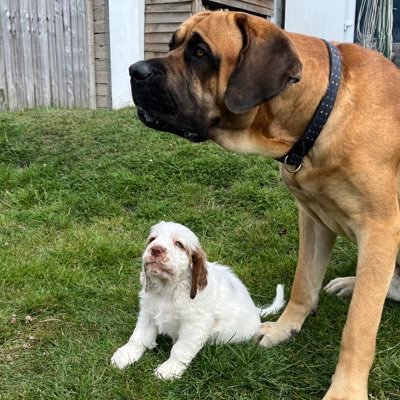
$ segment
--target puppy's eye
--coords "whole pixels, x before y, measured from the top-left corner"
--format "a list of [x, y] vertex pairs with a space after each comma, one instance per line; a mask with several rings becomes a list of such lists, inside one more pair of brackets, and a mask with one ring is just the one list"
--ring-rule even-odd
[[184, 249], [184, 247], [182, 243], [180, 241], [176, 241], [175, 243], [176, 244], [174, 245], [180, 249]]
[[150, 243], [155, 240], [155, 237], [151, 237], [148, 239], [148, 243]]

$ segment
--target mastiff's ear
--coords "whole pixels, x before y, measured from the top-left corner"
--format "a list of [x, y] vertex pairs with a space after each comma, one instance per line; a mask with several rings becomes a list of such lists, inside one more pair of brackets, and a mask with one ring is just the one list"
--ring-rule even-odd
[[201, 248], [197, 248], [192, 254], [192, 281], [191, 285], [190, 298], [194, 299], [198, 292], [204, 289], [207, 285], [207, 276], [208, 272], [206, 264], [206, 256]]
[[243, 45], [236, 68], [230, 77], [225, 95], [225, 105], [232, 113], [239, 114], [244, 113], [280, 94], [292, 83], [298, 82], [301, 78], [302, 65], [287, 36], [279, 29], [270, 29], [267, 35], [257, 35], [251, 25], [248, 17], [243, 14], [237, 14], [236, 21], [241, 31], [243, 38]]

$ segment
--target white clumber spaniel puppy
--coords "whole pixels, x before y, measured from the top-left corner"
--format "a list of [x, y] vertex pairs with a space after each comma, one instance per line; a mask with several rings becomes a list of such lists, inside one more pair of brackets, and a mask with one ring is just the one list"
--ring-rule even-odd
[[276, 297], [272, 305], [262, 310], [255, 306], [246, 288], [228, 267], [208, 262], [195, 234], [185, 226], [171, 222], [161, 222], [152, 227], [143, 258], [143, 269], [140, 277], [143, 288], [140, 294], [140, 311], [135, 329], [128, 342], [115, 352], [111, 360], [112, 364], [121, 369], [137, 361], [147, 349], [153, 349], [156, 345], [157, 334], [165, 334], [172, 338], [173, 344], [169, 359], [157, 367], [155, 373], [159, 378], [170, 379], [179, 377], [206, 342], [232, 343], [249, 340], [256, 334], [260, 326], [260, 317], [277, 313], [284, 305], [283, 285], [278, 285]]

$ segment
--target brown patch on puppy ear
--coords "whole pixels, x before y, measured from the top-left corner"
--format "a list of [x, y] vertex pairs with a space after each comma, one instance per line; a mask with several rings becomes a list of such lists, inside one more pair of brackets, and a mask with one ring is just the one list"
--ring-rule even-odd
[[263, 36], [257, 35], [258, 31], [252, 29], [250, 19], [244, 14], [237, 14], [236, 22], [242, 32], [243, 40], [243, 46], [239, 56], [239, 60], [236, 68], [230, 77], [225, 95], [225, 106], [234, 114], [244, 113], [280, 94], [292, 83], [298, 82], [301, 78], [302, 65], [288, 37], [278, 27], [270, 28]]
[[206, 263], [206, 256], [201, 248], [197, 248], [192, 254], [192, 281], [190, 294], [190, 298], [194, 299], [198, 292], [202, 291], [207, 285], [207, 272], [208, 274]]

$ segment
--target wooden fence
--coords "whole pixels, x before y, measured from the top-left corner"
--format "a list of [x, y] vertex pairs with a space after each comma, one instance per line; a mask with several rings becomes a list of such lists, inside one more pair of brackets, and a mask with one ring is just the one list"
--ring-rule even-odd
[[56, 106], [72, 108], [77, 107], [93, 107], [93, 86], [88, 44], [89, 38], [87, 21], [89, 8], [87, 4], [88, 0], [0, 0], [0, 110], [15, 110], [40, 106]]

